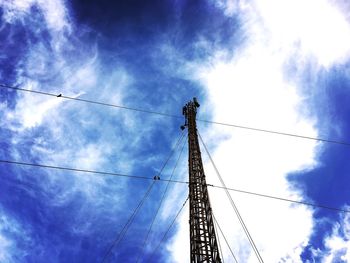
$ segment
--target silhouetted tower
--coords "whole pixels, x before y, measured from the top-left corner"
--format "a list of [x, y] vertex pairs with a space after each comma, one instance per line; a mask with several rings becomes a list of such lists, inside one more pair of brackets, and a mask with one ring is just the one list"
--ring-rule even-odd
[[188, 102], [183, 108], [183, 114], [186, 119], [185, 125], [181, 126], [182, 130], [188, 127], [189, 163], [189, 189], [190, 211], [190, 249], [191, 263], [210, 262], [221, 262], [220, 256], [219, 254], [212, 213], [202, 161], [198, 138], [196, 123], [196, 116], [197, 108], [200, 106], [195, 97], [192, 101]]

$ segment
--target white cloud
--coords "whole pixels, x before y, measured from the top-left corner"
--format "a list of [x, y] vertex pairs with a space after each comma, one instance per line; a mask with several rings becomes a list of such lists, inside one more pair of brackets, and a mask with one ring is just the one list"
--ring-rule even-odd
[[[161, 153], [150, 156], [139, 152], [146, 150], [141, 146], [150, 144], [156, 124], [168, 123], [168, 119], [151, 117], [119, 109], [72, 101], [25, 92], [17, 92], [15, 109], [1, 107], [7, 119], [1, 121], [12, 131], [11, 142], [11, 159], [41, 163], [50, 165], [147, 176], [152, 176], [134, 171], [142, 165], [157, 170], [163, 160]], [[134, 81], [130, 73], [120, 66], [101, 65], [94, 43], [84, 43], [71, 34], [65, 34], [61, 25], [56, 20], [60, 17], [68, 23], [70, 19], [61, 17], [59, 9], [56, 15], [54, 7], [41, 6], [46, 15], [52, 14], [54, 20], [41, 23], [42, 29], [48, 30], [51, 36], [49, 46], [46, 38], [28, 47], [28, 52], [24, 57], [17, 81], [21, 88], [37, 90], [74, 97], [120, 105], [124, 104], [125, 97], [129, 101], [140, 96], [140, 91], [131, 87]], [[112, 176], [108, 176], [44, 169], [40, 169], [33, 173], [26, 173], [26, 176], [41, 176], [37, 186], [49, 194], [50, 198], [43, 200], [51, 208], [61, 208], [74, 201], [81, 203], [74, 213], [76, 219], [69, 225], [71, 232], [79, 234], [87, 234], [102, 226], [90, 227], [101, 218], [105, 219], [107, 224], [119, 226], [124, 217], [115, 217], [119, 212], [124, 211], [130, 200], [126, 198], [129, 194], [129, 179], [117, 178], [111, 181]], [[12, 20], [28, 15], [29, 3], [18, 16], [13, 16]], [[20, 171], [32, 169], [27, 167], [13, 167]], [[20, 172], [13, 175], [20, 177]], [[32, 28], [30, 22], [27, 27]]]
[[[22, 57], [21, 66], [17, 69], [18, 75], [17, 82], [23, 89], [44, 91], [75, 97], [82, 95], [85, 89], [96, 86], [97, 71], [96, 73], [97, 57], [97, 51], [93, 50], [85, 50], [82, 44], [79, 50], [70, 41], [75, 37], [69, 34], [71, 27], [69, 15], [63, 1], [57, 0], [50, 1], [34, 0], [11, 0], [0, 3], [4, 11], [3, 19], [9, 23], [15, 23], [20, 19], [28, 31], [28, 34], [34, 34], [37, 38], [44, 37], [38, 33], [41, 30], [47, 30], [52, 37], [35, 42], [28, 41], [27, 53]], [[19, 92], [15, 110], [6, 112], [5, 116], [7, 124], [13, 130], [22, 131], [40, 126], [45, 119], [65, 100], [40, 95], [36, 95], [24, 92]], [[30, 14], [32, 7], [38, 8], [43, 14], [45, 21], [34, 21], [39, 18]], [[7, 41], [12, 42], [10, 33]], [[26, 19], [30, 17], [33, 21]]]
[[[0, 206], [0, 261], [6, 263], [14, 262], [19, 260], [23, 260], [27, 253], [29, 253], [22, 248], [31, 244], [27, 231], [22, 227], [20, 223], [13, 218], [6, 214]], [[22, 243], [21, 247], [17, 244]]]
[[[307, 2], [300, 0], [292, 0], [276, 1], [272, 0], [264, 1], [260, 0], [248, 1], [226, 0], [217, 0], [216, 3], [221, 8], [227, 16], [239, 15], [244, 23], [243, 27], [247, 29], [246, 37], [257, 39], [262, 42], [268, 42], [269, 46], [274, 47], [276, 52], [291, 52], [298, 50], [301, 59], [315, 57], [319, 64], [324, 67], [329, 67], [336, 63], [345, 63], [350, 56], [350, 29], [349, 4], [344, 1], [338, 0], [334, 1], [328, 0], [312, 0]], [[258, 30], [263, 27], [264, 31]]]
[[[284, 14], [289, 10], [279, 4], [267, 8], [258, 2], [253, 6], [242, 4], [249, 42], [232, 61], [213, 60], [210, 66], [202, 66], [195, 77], [187, 73], [186, 78], [201, 79], [209, 94], [210, 102], [215, 110], [213, 118], [217, 120], [315, 136], [317, 132], [315, 128], [316, 121], [302, 115], [300, 111], [304, 100], [298, 92], [297, 82], [286, 81], [283, 74], [283, 64], [297, 44], [297, 53], [304, 61], [309, 56], [317, 56], [320, 65], [326, 66], [343, 61], [348, 52], [348, 28], [344, 19], [339, 18], [336, 8], [331, 7], [329, 15], [323, 1], [313, 20], [304, 27], [299, 24], [290, 24], [291, 14]], [[94, 169], [110, 167], [114, 171], [119, 169], [124, 172], [132, 171], [136, 159], [133, 155], [140, 147], [139, 143], [147, 141], [154, 121], [135, 115], [132, 119], [128, 113], [105, 109], [103, 116], [98, 109], [91, 114], [91, 105], [67, 103], [56, 99], [21, 93], [14, 111], [7, 113], [9, 121], [16, 131], [40, 127], [46, 131], [34, 140], [33, 155], [48, 163]], [[228, 186], [299, 199], [301, 194], [290, 189], [285, 177], [288, 172], [312, 168], [315, 164], [315, 143], [272, 135], [215, 127], [203, 137], [212, 147], [217, 137], [224, 138], [213, 156]], [[97, 71], [97, 52], [82, 59], [70, 60], [64, 55], [63, 46], [69, 42], [59, 31], [69, 27], [69, 18], [62, 1], [10, 1], [1, 3], [6, 7], [4, 18], [11, 22], [27, 14], [32, 4], [38, 4], [45, 15], [47, 26], [54, 37], [54, 54], [45, 51], [45, 46], [37, 46], [29, 51], [27, 62], [28, 72], [34, 76], [44, 76], [50, 68], [46, 63], [54, 55], [56, 64], [53, 68], [63, 77], [58, 87], [65, 87], [60, 90], [64, 95], [88, 93], [102, 101], [123, 105], [123, 91], [127, 88], [130, 95], [134, 91], [129, 87], [133, 80], [126, 72], [118, 68], [112, 77]], [[266, 262], [276, 262], [281, 258], [293, 258], [297, 262], [298, 254], [305, 243], [312, 228], [311, 211], [303, 207], [291, 207], [287, 204], [233, 195]], [[99, 192], [98, 186], [107, 186], [108, 182], [96, 177], [77, 175], [70, 184], [70, 188], [57, 195], [52, 202], [59, 206], [72, 198], [75, 192], [82, 191], [98, 206], [107, 207], [111, 203], [116, 210], [123, 193], [117, 197], [113, 194]], [[226, 210], [222, 204], [222, 192], [211, 190], [213, 204], [218, 218], [225, 218], [221, 223], [223, 228], [228, 231], [230, 240], [243, 262], [254, 262], [254, 258], [237, 223], [233, 224], [234, 214], [223, 216]], [[179, 234], [168, 248], [173, 254], [174, 262], [188, 262], [188, 231], [187, 210], [182, 216]], [[312, 28], [322, 22], [321, 15], [327, 15], [338, 29], [334, 33], [329, 26], [323, 24], [333, 38], [329, 40], [318, 31], [314, 32]], [[65, 181], [61, 174], [50, 172], [48, 191]], [[232, 15], [238, 7], [233, 1], [219, 1], [227, 15]], [[105, 119], [106, 113], [123, 123], [117, 128]], [[207, 167], [208, 182], [216, 183], [212, 168]], [[96, 136], [94, 143], [87, 144], [83, 133]], [[13, 141], [20, 144], [26, 134], [16, 133]], [[274, 24], [280, 21], [292, 34], [287, 34]], [[35, 80], [26, 82], [27, 88], [40, 88]], [[96, 87], [100, 73], [108, 84]], [[154, 163], [155, 157], [149, 159], [142, 157], [142, 163]], [[306, 19], [310, 10], [306, 8], [301, 16]], [[329, 46], [335, 44], [337, 52], [330, 52]], [[49, 89], [56, 90], [57, 83], [53, 84]], [[10, 241], [4, 242], [3, 247], [9, 247]], [[72, 226], [78, 232], [84, 230]], [[300, 1], [294, 5], [301, 5]], [[193, 72], [193, 67], [188, 70]], [[122, 136], [124, 140], [118, 140]]]
[[53, 30], [61, 30], [65, 28], [70, 30], [70, 24], [68, 20], [68, 16], [67, 14], [68, 12], [64, 4], [64, 1], [58, 0], [52, 0], [48, 1], [42, 0], [38, 0], [38, 3], [42, 9], [45, 15], [46, 22], [49, 28]]
[[167, 250], [170, 254], [172, 258], [169, 262], [188, 262], [190, 258], [190, 243], [189, 239], [188, 208], [188, 203], [187, 205], [179, 218], [177, 223], [179, 223], [180, 227], [175, 237], [171, 240], [169, 244], [166, 248]]
[[230, 16], [234, 15], [239, 9], [239, 1], [235, 0], [213, 0], [214, 4], [220, 8], [224, 10], [225, 15]]
[[0, 261], [3, 262], [9, 261], [8, 258], [10, 253], [7, 251], [9, 251], [12, 244], [12, 242], [10, 241], [5, 237], [1, 235], [0, 236]]
[[350, 25], [337, 6], [326, 0], [300, 1], [302, 0], [292, 1], [270, 1], [256, 1], [257, 7], [259, 14], [262, 18], [262, 22], [268, 30], [267, 33], [271, 35], [276, 44], [280, 47], [295, 45], [299, 45], [304, 55], [310, 54], [316, 57], [321, 66], [330, 66], [334, 63], [340, 63], [346, 61], [350, 55]]
[[21, 15], [25, 15], [29, 10], [32, 5], [37, 1], [35, 0], [3, 0], [0, 2], [4, 10], [4, 19], [10, 23], [14, 21], [12, 20], [18, 19]]
[[328, 251], [326, 253], [322, 253], [324, 256], [322, 263], [343, 262], [350, 262], [350, 222], [350, 214], [342, 214], [339, 222], [333, 226], [333, 230], [330, 236], [325, 239], [324, 244]]
[[47, 26], [52, 30], [59, 31], [65, 29], [71, 30], [68, 19], [67, 10], [64, 5], [64, 2], [60, 0], [52, 0], [48, 1], [42, 0], [2, 0], [0, 3], [4, 11], [3, 18], [6, 22], [12, 23], [17, 20], [21, 20], [28, 15], [32, 7], [38, 7], [42, 12], [44, 16]]
[[[140, 148], [136, 145], [142, 140], [146, 141], [149, 135], [134, 140], [130, 139], [149, 130], [140, 125], [134, 130], [137, 120], [124, 111], [42, 95], [25, 92], [17, 92], [14, 109], [1, 105], [0, 109], [5, 117], [1, 121], [7, 129], [11, 130], [11, 148], [8, 159], [27, 160], [58, 166], [115, 172], [132, 173], [135, 158], [131, 158], [126, 147], [135, 147], [131, 155]], [[123, 93], [129, 86], [131, 82], [130, 74], [121, 68], [110, 69], [108, 65], [104, 65], [102, 73], [95, 43], [83, 43], [75, 36], [82, 33], [83, 29], [73, 35], [69, 31], [73, 26], [63, 1], [21, 1], [17, 0], [1, 2], [1, 7], [5, 10], [3, 19], [10, 23], [17, 23], [19, 19], [30, 35], [42, 30], [48, 31], [50, 38], [37, 34], [38, 42], [28, 42], [27, 51], [17, 69], [18, 75], [17, 82], [21, 88], [90, 99], [115, 104], [123, 104]], [[84, 210], [85, 215], [92, 212], [92, 205], [108, 214], [123, 209], [123, 199], [127, 191], [120, 191], [128, 182], [122, 179], [117, 183], [111, 184], [108, 176], [78, 173], [70, 173], [54, 170], [38, 170], [35, 176], [41, 175], [40, 186], [53, 196], [45, 200], [51, 207], [65, 205], [76, 197], [76, 193], [83, 194], [85, 202], [91, 205]], [[30, 11], [33, 6], [40, 9], [44, 16], [45, 21], [34, 21], [39, 17], [31, 16]], [[80, 231], [78, 225], [72, 224], [73, 231]], [[148, 127], [149, 120], [144, 119], [143, 124]], [[77, 211], [77, 224], [79, 219], [82, 214]], [[33, 24], [39, 23], [40, 27], [33, 28]], [[119, 120], [121, 125], [115, 125]], [[18, 167], [19, 170], [28, 168]], [[18, 173], [13, 176], [22, 176]]]
[[[297, 60], [300, 74], [308, 61], [315, 58], [320, 67], [328, 67], [348, 60], [350, 52], [350, 26], [340, 11], [328, 1], [259, 1], [249, 2], [241, 1], [238, 11], [247, 40], [244, 46], [237, 47], [234, 57], [228, 61], [214, 55], [212, 62], [201, 67], [199, 73], [202, 84], [206, 87], [210, 102], [202, 107], [214, 108], [213, 117], [216, 121], [317, 137], [317, 116], [311, 116], [301, 92], [298, 76], [286, 76], [285, 64], [292, 58]], [[200, 126], [199, 130], [207, 129], [203, 138], [211, 147], [216, 147], [213, 157], [227, 185], [235, 188], [300, 200], [303, 194], [290, 186], [286, 178], [289, 173], [314, 168], [317, 164], [317, 142], [219, 126]], [[277, 262], [283, 259], [300, 263], [300, 253], [307, 242], [313, 226], [312, 210], [306, 207], [290, 205], [276, 201], [256, 198], [232, 193], [233, 198], [236, 202], [250, 232], [266, 262]], [[233, 213], [229, 211], [230, 204], [219, 190], [210, 190], [212, 204], [233, 249], [239, 257], [239, 262], [253, 262], [257, 261]], [[174, 262], [183, 262], [182, 252], [186, 247], [183, 234], [188, 218], [181, 220], [179, 233], [172, 243]], [[227, 15], [233, 15], [232, 6], [237, 6], [233, 1], [217, 1]], [[206, 161], [205, 168], [209, 183], [219, 183], [211, 166]], [[228, 249], [224, 253], [229, 261]]]
[[[25, 129], [32, 128], [41, 124], [45, 116], [53, 109], [63, 101], [61, 99], [44, 97], [40, 96], [34, 96], [28, 93], [21, 93], [15, 110], [6, 112], [6, 117], [8, 124], [12, 123], [12, 130], [21, 130]], [[34, 86], [35, 91], [35, 83], [29, 83], [25, 88], [32, 90], [31, 86]], [[18, 122], [20, 122], [20, 126], [17, 126]]]

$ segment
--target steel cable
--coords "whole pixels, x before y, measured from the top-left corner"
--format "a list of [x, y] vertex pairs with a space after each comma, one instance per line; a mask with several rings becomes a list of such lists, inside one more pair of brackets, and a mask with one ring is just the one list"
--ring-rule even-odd
[[[137, 258], [136, 263], [142, 258], [147, 241], [153, 226], [156, 218], [159, 212], [164, 200], [170, 184], [170, 181], [168, 181], [165, 189], [160, 200], [158, 207], [149, 227], [143, 243], [139, 254]], [[184, 141], [183, 145], [181, 148], [181, 150], [177, 159], [174, 167], [172, 171], [171, 175], [169, 179], [170, 180], [173, 178], [175, 171], [177, 167], [183, 151], [186, 141]]]
[[217, 225], [224, 239], [226, 244], [228, 247], [233, 258], [236, 263], [238, 263], [238, 262], [228, 242], [225, 235], [224, 234], [219, 224], [214, 215], [213, 213], [213, 217], [214, 221]]
[[216, 173], [221, 183], [230, 202], [232, 207], [236, 214], [242, 227], [255, 254], [259, 262], [263, 263], [264, 262], [256, 245], [253, 239], [252, 238], [250, 233], [242, 217], [239, 212], [237, 207], [230, 194], [226, 188], [226, 186], [214, 162], [202, 138], [199, 132], [198, 133], [199, 137], [205, 149], [206, 153], [207, 153]]
[[184, 136], [184, 132], [182, 132], [179, 137], [176, 143], [174, 148], [171, 151], [166, 160], [159, 171], [157, 176], [154, 176], [154, 180], [147, 191], [142, 199], [134, 210], [132, 214], [128, 219], [126, 223], [113, 242], [105, 254], [103, 258], [102, 263], [104, 263], [105, 262], [112, 251], [113, 248], [119, 244], [126, 234], [130, 226], [133, 222], [139, 210], [140, 210], [149, 194], [150, 194], [151, 190], [154, 185], [154, 183], [160, 179], [160, 176], [173, 154], [176, 148], [179, 146], [180, 142]]
[[186, 204], [189, 198], [187, 197], [185, 201], [177, 213], [175, 217], [172, 221], [171, 223], [162, 237], [160, 241], [156, 247], [151, 254], [151, 255], [146, 262], [149, 262], [152, 258], [161, 245], [164, 241], [170, 230], [176, 221], [181, 212]]
[[127, 221], [124, 225], [122, 229], [109, 247], [105, 254], [104, 255], [102, 261], [102, 263], [106, 262], [114, 247], [119, 245], [120, 241], [123, 239], [127, 232], [130, 226], [133, 222], [138, 212], [143, 205], [146, 199], [150, 193], [153, 187], [156, 180], [154, 180], [137, 206], [134, 210], [130, 217], [129, 217]]

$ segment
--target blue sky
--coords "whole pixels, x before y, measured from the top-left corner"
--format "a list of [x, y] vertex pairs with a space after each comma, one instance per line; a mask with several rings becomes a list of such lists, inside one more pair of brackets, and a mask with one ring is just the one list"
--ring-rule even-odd
[[[196, 95], [201, 102], [198, 118], [290, 133], [349, 142], [350, 86], [350, 6], [344, 1], [239, 1], [233, 0], [179, 1], [122, 1], [0, 0], [0, 83], [27, 89], [178, 115], [186, 102]], [[172, 178], [187, 181], [187, 148], [184, 140], [175, 148], [184, 120], [90, 104], [0, 88], [0, 159], [152, 177], [158, 174], [172, 149], [177, 148], [161, 176], [169, 179], [178, 157], [179, 162]], [[45, 169], [0, 163], [0, 262], [101, 262], [106, 252], [153, 181], [112, 176]], [[347, 184], [349, 180], [349, 147], [210, 124], [199, 122], [198, 127], [228, 187], [348, 209], [350, 196]], [[232, 192], [232, 195], [265, 262], [350, 262], [349, 239], [350, 235], [349, 214], [291, 204]], [[166, 186], [166, 182], [155, 182], [150, 193], [124, 238], [112, 251], [107, 262], [135, 262]], [[258, 262], [222, 190], [210, 187], [209, 191], [214, 213], [239, 262]], [[155, 220], [140, 262], [146, 262], [187, 197], [187, 184], [169, 184], [168, 192]], [[187, 262], [189, 258], [188, 209], [187, 205], [150, 262]], [[220, 185], [214, 171], [202, 148], [207, 183]], [[224, 262], [234, 262], [228, 249], [221, 240]]]

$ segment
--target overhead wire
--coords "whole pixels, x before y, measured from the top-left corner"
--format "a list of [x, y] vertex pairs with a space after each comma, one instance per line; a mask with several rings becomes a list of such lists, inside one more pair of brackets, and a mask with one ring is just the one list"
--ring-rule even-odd
[[111, 253], [114, 247], [117, 246], [124, 237], [126, 234], [129, 228], [133, 222], [138, 212], [141, 208], [149, 195], [153, 187], [155, 182], [159, 180], [162, 173], [167, 164], [174, 153], [176, 148], [179, 146], [180, 142], [184, 136], [184, 132], [182, 132], [179, 137], [176, 143], [174, 148], [171, 151], [166, 160], [163, 164], [160, 170], [157, 175], [158, 176], [154, 176], [152, 184], [150, 186], [144, 196], [139, 203], [137, 207], [136, 207], [124, 226], [112, 243], [108, 250], [106, 252], [103, 257], [102, 263], [106, 261], [108, 257]]
[[153, 251], [150, 256], [146, 262], [149, 262], [152, 258], [161, 245], [164, 241], [170, 230], [176, 221], [178, 217], [182, 211], [187, 202], [189, 198], [190, 197], [187, 197], [183, 204], [178, 211], [171, 223], [168, 227], [166, 231], [162, 237], [160, 241]]
[[197, 121], [198, 121], [206, 123], [220, 125], [225, 126], [242, 129], [250, 130], [260, 132], [273, 134], [287, 136], [304, 139], [312, 140], [320, 142], [328, 143], [337, 144], [348, 146], [350, 146], [350, 142], [341, 141], [328, 139], [314, 137], [297, 134], [290, 133], [277, 131], [266, 129], [257, 128], [246, 126], [221, 122], [205, 120], [201, 119], [197, 119]]
[[76, 97], [66, 96], [60, 93], [56, 94], [53, 93], [34, 90], [31, 90], [17, 87], [13, 87], [8, 85], [2, 84], [0, 84], [0, 88], [1, 87], [14, 90], [27, 92], [35, 94], [45, 95], [62, 99], [70, 100], [87, 103], [93, 104], [110, 107], [123, 109], [128, 110], [145, 113], [158, 115], [175, 118], [182, 118], [182, 116], [169, 114], [150, 110], [143, 109], [132, 107], [125, 106], [108, 103], [91, 100], [78, 98]]
[[[17, 165], [21, 165], [39, 168], [43, 168], [63, 170], [86, 173], [104, 175], [109, 175], [113, 176], [130, 178], [134, 179], [149, 180], [154, 180], [154, 178], [152, 177], [141, 176], [124, 174], [109, 172], [97, 171], [81, 169], [64, 167], [48, 165], [32, 163], [15, 161], [7, 160], [0, 159], [0, 163], [12, 164]], [[298, 204], [331, 210], [346, 213], [350, 213], [350, 210], [343, 209], [309, 202], [294, 200], [286, 198], [264, 194], [257, 193], [255, 192], [226, 187], [211, 184], [207, 184], [207, 186], [212, 187], [223, 189], [226, 189], [230, 191], [251, 195], [288, 202]], [[182, 184], [189, 184], [189, 181], [173, 180], [160, 178], [158, 181], [163, 182], [168, 182]]]
[[[156, 218], [159, 212], [164, 200], [168, 190], [169, 189], [170, 181], [168, 181], [164, 190], [161, 198], [156, 211], [152, 219], [151, 223], [149, 227], [143, 243], [136, 261], [136, 263], [140, 262], [139, 261], [142, 257], [144, 253], [145, 246], [147, 242]], [[182, 146], [178, 157], [176, 161], [175, 165], [169, 178], [170, 180], [172, 179], [174, 175], [180, 159], [182, 155], [186, 141], [185, 139], [183, 145], [184, 146]]]
[[[217, 186], [208, 184], [208, 186], [224, 189], [228, 195], [231, 203], [237, 215], [241, 222], [243, 228], [248, 235], [248, 239], [253, 246], [253, 249], [261, 263], [263, 261], [260, 254], [256, 247], [244, 222], [240, 215], [238, 210], [231, 197], [228, 191], [234, 191], [247, 194], [284, 201], [305, 205], [323, 208], [336, 211], [345, 212], [350, 212], [346, 210], [307, 202], [293, 200], [262, 194], [230, 188], [227, 188], [213, 160], [199, 133], [199, 136], [219, 178], [223, 186]], [[107, 103], [84, 99], [71, 97], [60, 94], [56, 94], [8, 86], [0, 83], [0, 87], [22, 91], [65, 99], [100, 105], [105, 106], [129, 110], [145, 113], [158, 115], [175, 118], [182, 118], [182, 116], [137, 108]], [[154, 178], [142, 176], [135, 176], [117, 173], [96, 171], [89, 170], [55, 166], [14, 161], [6, 160], [0, 160], [0, 162], [5, 163], [38, 167], [88, 173], [119, 176], [140, 179], [153, 180], [153, 181], [144, 197], [134, 211], [133, 215], [136, 214], [149, 194], [155, 182]], [[257, 128], [221, 122], [198, 119], [196, 121], [213, 124], [226, 126], [273, 134], [288, 136], [317, 141], [322, 142], [338, 144], [350, 146], [349, 142], [319, 138], [289, 133]], [[167, 182], [167, 188], [171, 182], [174, 183], [181, 183], [188, 184], [188, 182], [172, 180], [171, 176], [169, 180], [163, 179], [158, 177], [158, 180]], [[170, 157], [169, 158], [161, 169], [162, 172]], [[127, 231], [127, 229], [131, 224], [129, 224], [126, 228], [124, 236]], [[118, 242], [123, 238], [118, 238], [116, 242]], [[130, 219], [132, 223], [134, 217]], [[153, 219], [151, 226], [152, 227], [154, 221]], [[185, 202], [181, 209], [182, 209], [186, 202]], [[159, 207], [156, 214], [157, 215]], [[112, 249], [114, 245], [110, 248]]]
[[228, 242], [225, 235], [224, 234], [217, 220], [216, 221], [216, 216], [215, 218], [214, 214], [212, 214], [213, 216], [214, 221], [218, 227], [220, 231], [220, 232], [224, 239], [226, 244], [228, 247], [232, 256], [232, 257], [236, 263], [238, 263], [237, 259], [234, 254], [231, 248], [231, 247]]
[[312, 202], [301, 201], [284, 198], [275, 196], [257, 193], [249, 191], [242, 190], [226, 187], [209, 184], [207, 184], [207, 186], [217, 188], [222, 189], [226, 188], [227, 190], [236, 192], [246, 194], [272, 199], [278, 200], [280, 201], [289, 202], [302, 205], [310, 206], [318, 208], [321, 208], [329, 210], [338, 211], [336, 212], [350, 213], [350, 210], [342, 209], [328, 206], [320, 204], [310, 203]]
[[221, 183], [225, 188], [224, 187], [225, 192], [236, 215], [243, 229], [252, 248], [259, 262], [262, 263], [264, 262], [256, 245], [244, 221], [238, 210], [238, 209], [230, 194], [226, 188], [225, 182], [223, 180], [208, 150], [199, 132], [198, 131], [198, 135], [210, 160], [219, 179]]
[[[0, 159], [0, 163], [4, 163], [11, 164], [27, 166], [35, 167], [40, 168], [44, 168], [69, 171], [75, 172], [79, 172], [93, 174], [106, 175], [129, 178], [147, 180], [154, 180], [154, 177], [141, 176], [137, 175], [121, 174], [122, 173], [109, 172], [92, 170], [75, 168], [65, 167], [50, 165], [34, 163], [25, 162], [9, 160]], [[159, 181], [176, 183], [187, 184], [188, 184], [188, 182], [175, 180], [172, 180], [160, 178]]]
[[[53, 93], [46, 92], [15, 87], [3, 84], [0, 84], [0, 87], [19, 91], [30, 92], [30, 93], [44, 95], [53, 97], [87, 103], [116, 108], [134, 111], [144, 113], [179, 119], [184, 117], [180, 115], [172, 114], [150, 110], [135, 107], [131, 107], [120, 105], [108, 103], [91, 100], [68, 96], [63, 95], [60, 93], [55, 94]], [[278, 135], [287, 136], [304, 139], [312, 140], [320, 142], [336, 144], [350, 146], [350, 142], [321, 138], [314, 137], [291, 133], [276, 131], [268, 129], [257, 128], [253, 127], [235, 124], [230, 123], [207, 120], [201, 119], [196, 120], [200, 122], [218, 125], [236, 128], [249, 130], [253, 131], [273, 134]]]

